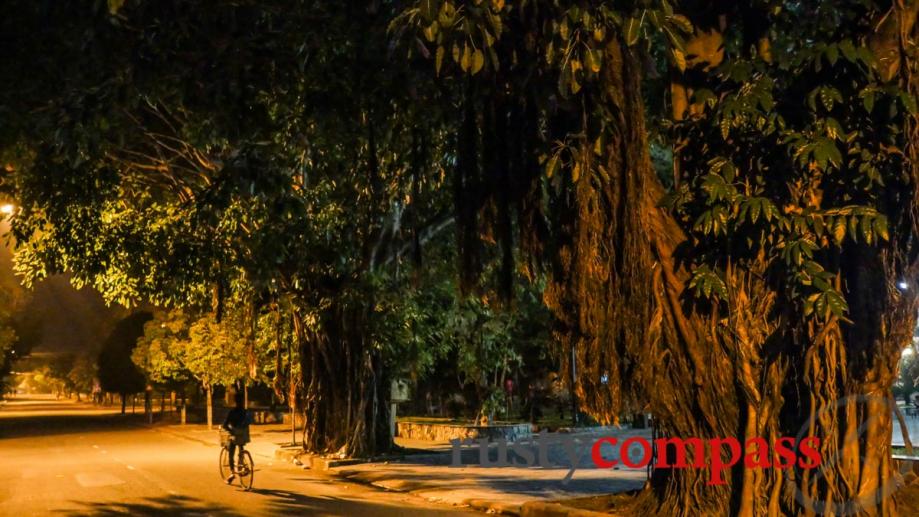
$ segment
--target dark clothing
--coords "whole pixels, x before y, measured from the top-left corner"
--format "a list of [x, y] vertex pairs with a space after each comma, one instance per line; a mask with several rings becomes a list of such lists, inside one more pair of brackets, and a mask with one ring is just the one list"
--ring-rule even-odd
[[246, 409], [240, 408], [233, 408], [227, 415], [222, 427], [230, 431], [234, 437], [230, 442], [228, 446], [229, 460], [230, 470], [234, 471], [235, 459], [238, 446], [240, 454], [242, 452], [244, 443], [248, 440], [249, 415]]
[[247, 410], [242, 408], [233, 408], [227, 415], [223, 425], [224, 428], [229, 429], [240, 429], [249, 425], [249, 418]]
[[[233, 441], [231, 441], [228, 446], [229, 463], [230, 471], [233, 472], [235, 471], [235, 458], [237, 450], [237, 444]], [[241, 444], [239, 447], [240, 451], [242, 450]]]

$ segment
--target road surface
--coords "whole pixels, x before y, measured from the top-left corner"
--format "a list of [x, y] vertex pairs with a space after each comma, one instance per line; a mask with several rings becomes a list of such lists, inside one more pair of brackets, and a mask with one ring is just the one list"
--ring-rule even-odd
[[218, 447], [139, 425], [139, 417], [118, 415], [114, 410], [39, 398], [14, 398], [0, 404], [0, 452], [2, 456], [3, 480], [0, 484], [0, 514], [19, 517], [30, 515], [274, 515], [425, 516], [454, 515], [471, 512], [427, 502], [417, 497], [344, 482], [279, 462], [264, 454], [254, 454], [257, 467], [254, 488], [250, 493], [221, 483], [217, 471]]

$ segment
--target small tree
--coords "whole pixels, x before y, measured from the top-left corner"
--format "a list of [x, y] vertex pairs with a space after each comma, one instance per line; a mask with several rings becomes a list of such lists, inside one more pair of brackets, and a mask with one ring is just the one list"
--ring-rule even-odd
[[270, 383], [277, 398], [288, 405], [291, 423], [291, 443], [296, 443], [297, 391], [302, 379], [300, 358], [294, 332], [293, 323], [290, 313], [292, 307], [285, 301], [277, 301], [271, 311], [261, 314], [258, 318], [257, 329], [254, 346], [257, 364], [259, 365], [257, 379]]
[[182, 362], [181, 357], [181, 347], [176, 344], [187, 341], [188, 337], [189, 319], [182, 310], [171, 310], [155, 312], [153, 319], [144, 325], [144, 335], [138, 339], [136, 347], [132, 354], [132, 362], [144, 372], [147, 378], [153, 382], [165, 384], [180, 382], [189, 379], [189, 373]]
[[485, 303], [478, 299], [468, 298], [458, 303], [453, 311], [449, 312], [445, 319], [444, 338], [456, 347], [459, 371], [463, 374], [466, 383], [474, 385], [480, 404], [478, 421], [492, 423], [496, 413], [504, 407], [505, 400], [502, 388], [506, 379], [512, 368], [517, 367], [523, 361], [512, 337], [512, 329], [514, 325], [514, 316], [509, 313], [496, 313]]
[[228, 386], [247, 375], [246, 340], [236, 332], [232, 325], [225, 323], [217, 323], [211, 316], [205, 316], [193, 323], [188, 331], [189, 339], [183, 342], [178, 354], [183, 364], [195, 379], [199, 381], [205, 389], [207, 398], [207, 421], [209, 429], [213, 424], [213, 407], [212, 400], [213, 388], [217, 385]]
[[211, 315], [196, 317], [180, 309], [159, 313], [145, 327], [144, 335], [139, 340], [131, 360], [145, 372], [148, 378], [155, 382], [181, 381], [189, 377], [194, 378], [205, 390], [207, 401], [207, 422], [209, 429], [213, 424], [213, 388], [218, 385], [229, 386], [247, 375], [247, 342], [234, 315], [228, 315], [218, 324]]
[[100, 384], [103, 390], [120, 394], [122, 403], [122, 415], [125, 411], [127, 394], [142, 391], [146, 384], [143, 374], [130, 359], [138, 339], [144, 334], [144, 324], [153, 317], [149, 312], [139, 312], [120, 320], [103, 344], [98, 360]]
[[77, 400], [80, 401], [80, 393], [91, 393], [97, 373], [97, 369], [95, 364], [92, 359], [84, 355], [76, 357], [71, 368], [67, 375], [69, 382], [77, 396]]
[[69, 377], [69, 375], [75, 364], [76, 360], [76, 355], [72, 353], [65, 353], [54, 357], [48, 364], [51, 378], [58, 396], [63, 396], [70, 397], [72, 392], [76, 391], [75, 387]]

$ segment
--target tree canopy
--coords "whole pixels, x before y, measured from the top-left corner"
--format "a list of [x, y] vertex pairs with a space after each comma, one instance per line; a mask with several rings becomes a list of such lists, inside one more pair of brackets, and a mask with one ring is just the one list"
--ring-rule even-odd
[[[890, 415], [886, 405], [902, 348], [910, 342], [919, 305], [919, 173], [916, 165], [916, 18], [919, 2], [847, 0], [721, 2], [652, 0], [627, 1], [491, 0], [189, 2], [183, 0], [44, 3], [14, 0], [0, 30], [18, 42], [4, 47], [18, 81], [0, 86], [0, 154], [6, 164], [3, 186], [21, 205], [13, 221], [18, 271], [28, 282], [62, 270], [116, 302], [146, 301], [206, 315], [188, 328], [198, 359], [165, 353], [152, 327], [145, 350], [160, 354], [155, 375], [173, 375], [172, 360], [189, 370], [210, 372], [208, 346], [263, 342], [273, 324], [277, 375], [293, 382], [304, 402], [307, 449], [366, 456], [389, 449], [388, 388], [392, 374], [426, 370], [449, 338], [472, 344], [461, 357], [469, 376], [496, 375], [495, 363], [516, 361], [513, 322], [545, 314], [564, 376], [572, 356], [582, 367], [568, 380], [586, 411], [603, 423], [615, 423], [623, 412], [649, 410], [664, 436], [805, 436], [819, 438], [826, 466], [819, 471], [763, 472], [739, 464], [727, 485], [706, 486], [696, 471], [656, 469], [650, 484], [632, 503], [632, 512], [673, 515], [708, 514], [728, 508], [738, 515], [837, 513], [848, 509], [893, 516], [896, 501], [874, 498], [897, 482], [889, 455]], [[241, 315], [246, 330], [229, 338], [223, 320]]]
[[98, 377], [103, 390], [124, 395], [142, 392], [146, 384], [143, 374], [131, 360], [132, 353], [136, 346], [138, 338], [143, 337], [144, 325], [151, 318], [151, 314], [147, 312], [139, 312], [124, 318], [117, 323], [111, 333], [103, 342], [98, 358]]

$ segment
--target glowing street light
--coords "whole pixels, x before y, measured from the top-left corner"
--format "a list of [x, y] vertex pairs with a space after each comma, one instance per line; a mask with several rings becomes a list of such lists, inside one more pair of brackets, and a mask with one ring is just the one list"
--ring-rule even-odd
[[0, 205], [0, 213], [4, 213], [3, 214], [8, 216], [13, 214], [15, 210], [15, 206], [12, 204], [7, 203], [7, 204]]
[[897, 286], [900, 290], [904, 291], [908, 289], [909, 285], [905, 280], [901, 280], [897, 282]]

